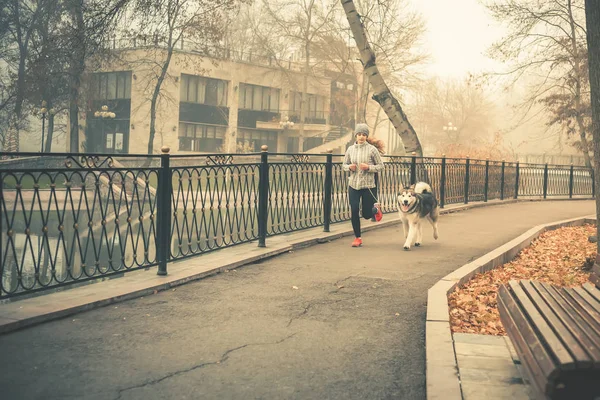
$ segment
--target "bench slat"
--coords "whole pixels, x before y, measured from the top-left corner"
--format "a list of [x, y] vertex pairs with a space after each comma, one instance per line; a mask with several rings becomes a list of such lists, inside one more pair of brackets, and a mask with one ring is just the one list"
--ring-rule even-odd
[[[551, 311], [543, 315], [549, 324], [575, 360], [578, 368], [590, 368], [594, 363], [600, 354], [595, 344], [584, 331], [589, 326], [565, 299], [557, 288], [546, 283], [538, 282], [532, 282], [532, 286], [537, 290], [541, 299], [546, 302]], [[560, 369], [569, 369], [561, 366]]]
[[[591, 293], [587, 288], [582, 287], [578, 287], [573, 289], [585, 300], [586, 304], [586, 308], [591, 316], [600, 323], [600, 301], [595, 298], [593, 290]], [[596, 290], [596, 292], [600, 292], [600, 291]]]
[[552, 328], [540, 313], [547, 315], [552, 314], [552, 311], [539, 297], [536, 290], [532, 286], [531, 281], [524, 280], [518, 282], [512, 281], [508, 283], [515, 294], [517, 299], [520, 303], [533, 327], [539, 332], [544, 339], [546, 343], [553, 351], [551, 355], [557, 363], [567, 368], [573, 368], [575, 365], [575, 360], [562, 342], [557, 336]]
[[589, 283], [585, 283], [583, 286], [583, 287], [596, 301], [600, 303], [600, 289], [597, 288], [593, 285]]
[[[506, 286], [502, 285], [499, 289], [497, 300], [500, 315], [503, 325], [507, 331], [520, 358], [528, 379], [539, 393], [545, 393], [549, 375], [555, 370], [555, 365], [544, 347], [537, 340], [537, 336], [530, 326], [513, 295], [512, 291]], [[537, 342], [537, 345], [531, 346], [528, 344]]]
[[[574, 296], [577, 296], [574, 290], [569, 288], [555, 288], [565, 302], [567, 307], [566, 309], [568, 314], [574, 321], [577, 327], [586, 338], [582, 343], [583, 347], [587, 350], [596, 366], [600, 365], [600, 321], [595, 321], [584, 309], [579, 306], [579, 302], [574, 300]], [[575, 329], [575, 326], [570, 326], [570, 328]]]
[[563, 287], [563, 291], [567, 300], [572, 306], [574, 308], [578, 310], [587, 323], [592, 329], [597, 331], [600, 330], [600, 315], [595, 309], [588, 301], [593, 299], [580, 290], [574, 290], [577, 289], [582, 289], [580, 288], [575, 288], [568, 290]]

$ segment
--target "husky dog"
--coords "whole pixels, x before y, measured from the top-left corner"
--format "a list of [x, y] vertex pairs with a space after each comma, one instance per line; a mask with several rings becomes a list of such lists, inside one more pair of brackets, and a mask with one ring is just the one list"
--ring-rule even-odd
[[429, 184], [423, 182], [419, 182], [414, 185], [407, 187], [400, 191], [397, 198], [400, 218], [403, 224], [404, 234], [406, 240], [404, 244], [404, 249], [409, 251], [413, 243], [418, 247], [422, 242], [422, 227], [421, 222], [424, 217], [433, 225], [433, 235], [434, 239], [438, 240], [438, 230], [437, 223], [439, 215], [439, 210], [437, 201]]

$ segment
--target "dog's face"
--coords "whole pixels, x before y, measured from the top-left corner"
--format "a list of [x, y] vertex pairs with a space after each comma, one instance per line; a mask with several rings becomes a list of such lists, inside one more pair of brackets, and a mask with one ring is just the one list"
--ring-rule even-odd
[[414, 186], [406, 187], [399, 192], [397, 199], [398, 199], [398, 205], [401, 211], [406, 212], [410, 209], [413, 204], [417, 199], [414, 190]]

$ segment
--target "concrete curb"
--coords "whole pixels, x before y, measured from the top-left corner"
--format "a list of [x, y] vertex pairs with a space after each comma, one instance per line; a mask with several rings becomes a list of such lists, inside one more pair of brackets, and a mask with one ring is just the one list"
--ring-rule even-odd
[[450, 320], [448, 304], [448, 295], [458, 287], [471, 279], [474, 275], [493, 269], [510, 261], [523, 249], [529, 246], [534, 239], [544, 232], [566, 226], [578, 226], [588, 223], [596, 223], [596, 217], [592, 215], [554, 222], [533, 227], [521, 235], [475, 260], [454, 271], [443, 278], [428, 290], [426, 326], [426, 391], [428, 400], [440, 399], [451, 400], [462, 400], [463, 396], [453, 337], [450, 326]]
[[[130, 272], [117, 279], [109, 279], [96, 283], [84, 285], [28, 298], [0, 303], [0, 334], [12, 331], [123, 301], [153, 294], [213, 275], [230, 271], [280, 254], [353, 235], [349, 222], [332, 224], [332, 232], [323, 232], [320, 227], [269, 237], [266, 248], [258, 248], [255, 241], [170, 263], [168, 276], [159, 276], [155, 274], [156, 267]], [[441, 209], [440, 214], [454, 213], [474, 208], [508, 204], [526, 201], [540, 201], [544, 199], [510, 199], [454, 205]], [[393, 218], [394, 213], [388, 213], [383, 222], [364, 226], [363, 231], [385, 228], [401, 223], [397, 215]], [[557, 198], [548, 201], [569, 200], [564, 198]]]

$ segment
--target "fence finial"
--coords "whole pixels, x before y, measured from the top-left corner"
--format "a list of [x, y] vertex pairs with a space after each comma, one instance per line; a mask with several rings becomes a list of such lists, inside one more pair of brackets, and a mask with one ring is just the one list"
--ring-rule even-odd
[[264, 152], [268, 151], [268, 146], [266, 145], [262, 145], [261, 147], [261, 151]]
[[161, 152], [164, 154], [168, 154], [170, 151], [170, 147], [166, 146], [162, 146], [164, 147], [161, 147]]

